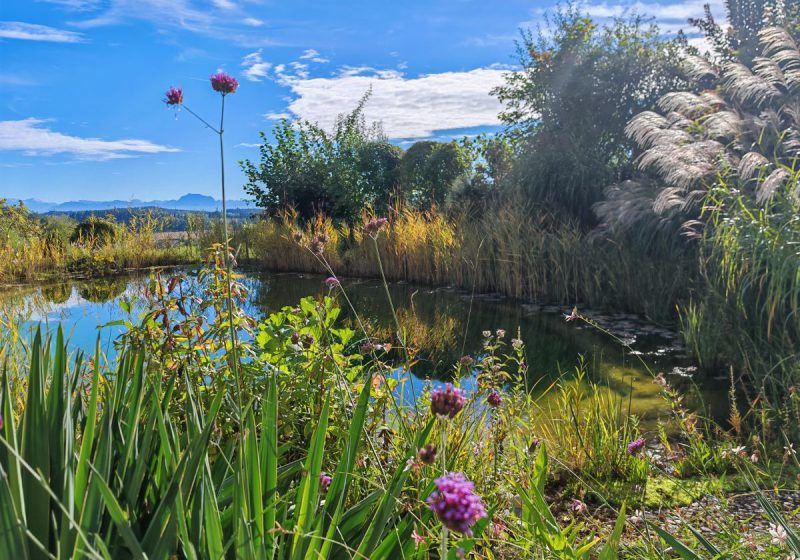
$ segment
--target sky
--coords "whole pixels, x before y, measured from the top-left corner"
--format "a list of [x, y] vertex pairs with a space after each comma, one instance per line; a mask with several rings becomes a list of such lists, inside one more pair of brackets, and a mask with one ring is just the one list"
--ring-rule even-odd
[[[219, 121], [220, 96], [211, 90], [208, 77], [220, 69], [237, 77], [241, 88], [225, 101], [226, 172], [230, 198], [243, 198], [244, 177], [237, 162], [245, 159], [258, 160], [259, 131], [268, 133], [281, 118], [304, 118], [329, 128], [337, 114], [350, 111], [371, 86], [373, 94], [364, 111], [368, 120], [381, 121], [388, 138], [404, 147], [419, 139], [441, 140], [500, 129], [499, 102], [488, 93], [515, 67], [515, 42], [521, 29], [538, 27], [555, 4], [549, 0], [337, 0], [5, 0], [0, 3], [0, 198], [35, 198], [46, 201], [132, 199], [172, 199], [190, 192], [219, 196], [218, 138], [186, 112], [167, 109], [162, 100], [169, 86], [183, 87], [185, 104], [213, 124]], [[666, 34], [689, 28], [686, 19], [702, 15], [702, 0], [610, 1], [581, 4], [586, 13], [601, 21], [634, 10], [654, 17]], [[718, 18], [724, 17], [720, 0], [710, 2]]]

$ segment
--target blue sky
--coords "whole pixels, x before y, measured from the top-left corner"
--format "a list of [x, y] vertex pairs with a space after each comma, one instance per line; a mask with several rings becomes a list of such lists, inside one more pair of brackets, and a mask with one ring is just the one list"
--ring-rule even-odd
[[[231, 197], [241, 197], [244, 178], [235, 162], [245, 158], [258, 159], [259, 131], [270, 131], [276, 119], [303, 117], [327, 126], [337, 113], [349, 111], [370, 85], [374, 92], [366, 111], [368, 119], [381, 120], [388, 137], [402, 145], [421, 138], [443, 138], [497, 128], [499, 103], [487, 94], [514, 65], [514, 42], [520, 27], [537, 26], [553, 3], [548, 0], [315, 1], [239, 0], [27, 0], [0, 2], [0, 197], [53, 200], [168, 199], [190, 192], [218, 195], [218, 167], [215, 136], [184, 112], [173, 113], [161, 102], [165, 90], [172, 85], [183, 87], [187, 105], [211, 121], [218, 119], [219, 96], [211, 91], [207, 77], [220, 68], [238, 77], [241, 89], [226, 102], [226, 158]], [[632, 8], [654, 16], [670, 34], [685, 25], [686, 18], [702, 14], [702, 1], [650, 2], [616, 0], [583, 4], [587, 12], [602, 20]], [[723, 16], [719, 0], [712, 3], [719, 18]]]

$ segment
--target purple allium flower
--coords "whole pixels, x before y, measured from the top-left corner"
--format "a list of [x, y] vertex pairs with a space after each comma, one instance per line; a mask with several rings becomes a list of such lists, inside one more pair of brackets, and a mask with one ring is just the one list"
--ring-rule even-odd
[[471, 536], [471, 528], [479, 520], [487, 515], [482, 499], [474, 493], [474, 484], [465, 477], [463, 473], [455, 472], [434, 480], [437, 488], [427, 499], [427, 503], [430, 508], [437, 516], [444, 526], [451, 530]]
[[171, 87], [166, 92], [164, 101], [167, 105], [171, 106], [180, 105], [183, 103], [183, 93], [181, 88]]
[[338, 279], [334, 277], [329, 277], [324, 280], [324, 282], [329, 288], [337, 287], [341, 284], [340, 283]]
[[493, 389], [487, 397], [487, 403], [493, 407], [497, 407], [501, 405], [503, 400], [499, 392]]
[[627, 450], [630, 455], [634, 455], [638, 453], [645, 445], [645, 440], [642, 438], [637, 438], [628, 444]]
[[466, 356], [462, 356], [459, 360], [459, 364], [462, 366], [467, 367], [471, 366], [474, 363], [474, 359], [470, 356], [468, 355], [464, 355]]
[[319, 474], [319, 481], [320, 489], [324, 491], [328, 489], [332, 481], [332, 477], [327, 474], [323, 471]]
[[433, 390], [431, 394], [431, 412], [436, 416], [443, 419], [448, 418], [452, 419], [465, 405], [466, 399], [464, 392], [448, 383], [445, 387]]
[[429, 443], [422, 448], [417, 451], [417, 457], [421, 463], [428, 465], [432, 465], [435, 461], [437, 453], [437, 449], [435, 445]]
[[214, 91], [222, 93], [223, 95], [235, 93], [239, 85], [237, 80], [232, 76], [224, 72], [218, 72], [210, 77], [211, 84]]

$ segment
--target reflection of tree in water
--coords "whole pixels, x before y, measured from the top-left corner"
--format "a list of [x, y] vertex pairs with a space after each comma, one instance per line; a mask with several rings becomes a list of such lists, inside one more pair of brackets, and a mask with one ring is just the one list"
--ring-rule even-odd
[[71, 283], [58, 283], [54, 284], [50, 284], [42, 287], [41, 294], [47, 304], [60, 304], [66, 302], [70, 297], [72, 293], [73, 287]]
[[131, 279], [124, 277], [107, 277], [80, 283], [78, 289], [80, 296], [85, 300], [96, 303], [103, 303], [118, 297], [124, 292]]
[[[508, 345], [519, 329], [526, 346], [526, 353], [532, 381], [538, 376], [548, 376], [572, 370], [579, 354], [591, 355], [597, 359], [614, 360], [622, 355], [620, 349], [601, 335], [587, 330], [577, 330], [574, 325], [565, 323], [559, 315], [527, 314], [515, 301], [474, 298], [470, 311], [470, 297], [454, 291], [415, 287], [404, 284], [390, 284], [389, 290], [401, 323], [409, 340], [418, 351], [414, 374], [426, 377], [445, 378], [452, 370], [453, 364], [465, 353], [479, 358], [482, 352], [483, 330], [505, 329], [507, 333], [505, 339]], [[382, 342], [389, 341], [394, 328], [391, 309], [382, 285], [376, 281], [354, 281], [342, 280], [349, 298], [371, 336]], [[296, 305], [301, 298], [310, 295], [322, 295], [328, 292], [320, 276], [279, 276], [267, 278], [257, 286], [255, 297], [257, 307], [267, 312], [272, 312], [288, 305]], [[341, 299], [343, 310], [341, 320], [359, 333], [360, 329], [345, 301]]]

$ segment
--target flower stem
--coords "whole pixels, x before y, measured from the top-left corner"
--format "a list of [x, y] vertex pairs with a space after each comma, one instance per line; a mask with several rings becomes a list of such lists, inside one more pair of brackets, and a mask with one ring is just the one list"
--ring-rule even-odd
[[[447, 476], [446, 450], [447, 440], [447, 420], [440, 420], [441, 428], [441, 447], [440, 451], [442, 464], [442, 476]], [[440, 560], [445, 560], [447, 557], [448, 529], [443, 523], [441, 533], [440, 556]]]

